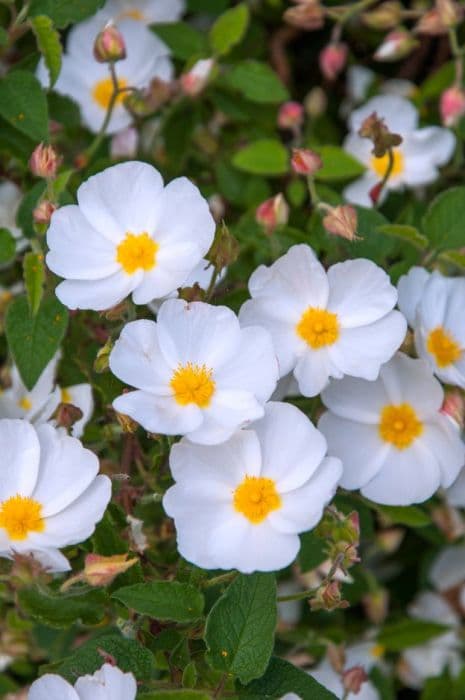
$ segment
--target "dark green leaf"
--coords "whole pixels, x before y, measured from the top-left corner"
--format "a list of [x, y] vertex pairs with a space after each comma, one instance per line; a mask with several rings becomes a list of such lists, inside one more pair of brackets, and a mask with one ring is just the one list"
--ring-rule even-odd
[[11, 352], [25, 386], [30, 390], [34, 387], [42, 372], [57, 351], [66, 331], [68, 319], [67, 309], [54, 297], [48, 298], [43, 300], [35, 317], [31, 315], [26, 295], [16, 299], [9, 305], [6, 317], [6, 335]]
[[280, 141], [272, 139], [260, 139], [244, 147], [235, 154], [232, 160], [233, 165], [239, 169], [252, 174], [261, 175], [267, 175], [271, 176], [284, 174], [288, 172], [288, 153], [286, 149]]
[[299, 553], [299, 561], [302, 572], [306, 572], [320, 565], [327, 558], [327, 554], [325, 550], [325, 542], [312, 531], [303, 533], [300, 537], [301, 541], [301, 545]]
[[323, 162], [323, 167], [315, 174], [316, 180], [327, 181], [336, 181], [350, 179], [354, 178], [364, 173], [365, 169], [363, 165], [340, 147], [328, 145], [318, 148], [318, 152], [321, 157]]
[[240, 700], [272, 700], [281, 698], [288, 693], [295, 693], [303, 700], [335, 700], [336, 696], [320, 684], [303, 670], [297, 668], [290, 663], [277, 657], [273, 657], [263, 677], [254, 681], [248, 685], [240, 688], [239, 693]]
[[276, 582], [274, 574], [261, 574], [257, 573], [249, 576], [239, 575], [215, 604], [211, 610], [207, 619], [205, 638], [208, 649], [207, 659], [213, 668], [236, 675], [244, 684], [263, 675], [272, 653], [277, 615], [276, 606]]
[[428, 245], [428, 239], [424, 236], [413, 226], [396, 224], [387, 224], [377, 228], [380, 233], [397, 238], [410, 244], [420, 250], [424, 250]]
[[426, 236], [435, 249], [440, 250], [459, 248], [464, 245], [465, 239], [464, 231], [465, 211], [465, 187], [456, 187], [443, 192], [436, 197], [431, 204], [428, 209], [423, 220], [423, 229]]
[[210, 43], [215, 55], [226, 55], [236, 45], [242, 40], [246, 32], [249, 21], [249, 9], [243, 2], [238, 5], [228, 10], [215, 21], [210, 31]]
[[390, 651], [400, 651], [409, 647], [422, 644], [448, 631], [449, 627], [438, 623], [421, 620], [406, 619], [401, 621], [384, 626], [379, 635], [377, 642]]
[[203, 595], [194, 587], [188, 584], [172, 581], [158, 581], [149, 583], [143, 583], [118, 589], [112, 596], [128, 607], [138, 612], [159, 620], [171, 620], [179, 622], [186, 622], [197, 619], [202, 615], [204, 603]]
[[441, 260], [453, 265], [458, 268], [462, 271], [465, 271], [465, 254], [460, 251], [450, 250], [452, 251], [447, 251], [443, 253], [439, 256]]
[[33, 218], [33, 211], [45, 191], [47, 185], [44, 180], [41, 180], [35, 184], [33, 188], [26, 193], [21, 201], [16, 217], [16, 222], [23, 232], [25, 236], [30, 238], [34, 237], [35, 233]]
[[0, 82], [0, 115], [12, 126], [19, 131], [37, 142], [48, 140], [48, 109], [45, 95], [39, 82], [32, 73], [20, 70], [9, 72]]
[[34, 252], [28, 252], [25, 256], [23, 262], [23, 267], [24, 279], [29, 306], [32, 315], [35, 316], [37, 314], [43, 295], [43, 287], [45, 280], [45, 272], [43, 258], [43, 254], [39, 254]]
[[189, 689], [181, 689], [177, 690], [167, 690], [165, 691], [161, 690], [150, 693], [142, 694], [137, 697], [141, 700], [210, 700], [211, 696], [203, 692]]
[[38, 47], [43, 57], [49, 73], [50, 81], [50, 86], [54, 85], [57, 79], [61, 69], [62, 48], [59, 35], [53, 25], [52, 21], [48, 16], [42, 15], [38, 15], [31, 20], [32, 29], [35, 35]]
[[431, 524], [431, 519], [425, 511], [416, 506], [394, 506], [376, 505], [376, 510], [380, 513], [388, 518], [394, 524], [402, 524], [411, 527], [424, 527]]
[[247, 60], [236, 64], [229, 74], [225, 76], [226, 83], [241, 93], [248, 99], [256, 103], [271, 104], [278, 104], [289, 98], [289, 93], [277, 75], [267, 64], [252, 60]]
[[188, 24], [181, 22], [172, 22], [174, 23], [157, 24], [152, 27], [152, 31], [163, 41], [167, 44], [175, 57], [183, 60], [187, 60], [195, 55], [206, 53], [208, 45], [204, 34]]
[[9, 230], [4, 228], [0, 228], [0, 265], [4, 265], [9, 263], [13, 261], [15, 257], [16, 251], [16, 244], [15, 240], [13, 236]]
[[105, 0], [32, 0], [29, 11], [29, 16], [34, 17], [40, 15], [46, 15], [51, 18], [56, 27], [63, 28], [71, 24], [77, 23], [94, 14], [103, 6]]
[[20, 608], [29, 618], [53, 628], [65, 628], [80, 621], [85, 624], [94, 625], [99, 623], [105, 615], [105, 606], [106, 593], [102, 590], [83, 591], [65, 595], [58, 595], [35, 588], [21, 589], [18, 593], [18, 600]]

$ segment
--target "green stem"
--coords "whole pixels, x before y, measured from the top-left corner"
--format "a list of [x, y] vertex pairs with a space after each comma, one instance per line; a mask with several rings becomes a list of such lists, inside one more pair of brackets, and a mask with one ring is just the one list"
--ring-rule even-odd
[[465, 54], [465, 47], [460, 47], [458, 39], [457, 31], [456, 27], [450, 27], [448, 33], [451, 52], [455, 61], [455, 80], [457, 85], [461, 86], [463, 82], [463, 58]]
[[344, 558], [344, 554], [340, 553], [334, 561], [327, 575], [317, 587], [294, 594], [286, 596], [281, 596], [277, 597], [277, 602], [285, 602], [310, 598], [318, 591], [318, 589], [330, 583], [341, 564]]
[[211, 298], [214, 292], [218, 277], [220, 272], [219, 268], [215, 266], [211, 277], [209, 285], [207, 289], [205, 297], [206, 301], [210, 301]]
[[377, 200], [376, 205], [377, 207], [380, 200], [381, 195], [390, 176], [394, 165], [394, 156], [393, 149], [390, 147], [388, 150], [388, 166], [381, 182]]
[[315, 182], [313, 177], [308, 175], [307, 179], [307, 183], [308, 189], [310, 195], [311, 201], [314, 206], [317, 206], [320, 201], [320, 199], [317, 192]]
[[110, 76], [113, 84], [113, 90], [104, 120], [101, 127], [94, 140], [85, 153], [88, 162], [90, 161], [105, 137], [108, 126], [110, 122], [117, 99], [119, 95], [124, 89], [120, 90], [117, 77], [114, 63], [109, 63]]
[[238, 574], [234, 571], [235, 572], [229, 572], [225, 574], [219, 575], [204, 582], [203, 587], [208, 588], [225, 583], [229, 583], [236, 578]]

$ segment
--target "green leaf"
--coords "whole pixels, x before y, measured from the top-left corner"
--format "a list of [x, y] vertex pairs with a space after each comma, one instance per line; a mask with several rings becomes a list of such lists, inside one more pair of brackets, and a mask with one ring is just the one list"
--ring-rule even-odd
[[465, 187], [454, 187], [440, 194], [433, 200], [426, 213], [423, 220], [423, 230], [428, 239], [433, 247], [438, 250], [442, 250], [462, 247], [465, 241], [464, 230], [465, 210]]
[[268, 664], [273, 648], [277, 615], [276, 604], [276, 581], [274, 575], [257, 573], [249, 576], [239, 575], [217, 601], [208, 615], [205, 632], [205, 639], [208, 649], [207, 660], [214, 669], [237, 675], [241, 682], [247, 683], [263, 674]]
[[23, 262], [23, 269], [25, 286], [30, 310], [34, 317], [37, 313], [43, 296], [43, 288], [45, 280], [45, 272], [43, 258], [43, 254], [28, 252], [25, 256]]
[[249, 8], [243, 3], [242, 3], [228, 10], [217, 19], [210, 30], [210, 42], [213, 52], [218, 56], [227, 54], [236, 45], [242, 40], [247, 30], [249, 19]]
[[48, 16], [42, 15], [38, 15], [31, 20], [31, 25], [34, 32], [39, 50], [43, 57], [49, 73], [51, 87], [55, 84], [61, 69], [62, 48], [59, 35], [53, 25], [52, 21]]
[[240, 700], [268, 700], [281, 698], [288, 693], [295, 693], [303, 700], [335, 700], [336, 696], [321, 685], [307, 673], [281, 658], [273, 657], [263, 677], [254, 681], [248, 685], [240, 688], [239, 693]]
[[16, 243], [15, 239], [9, 230], [5, 228], [0, 228], [0, 265], [4, 265], [8, 264], [14, 260], [16, 253]]
[[31, 238], [35, 236], [35, 232], [33, 218], [33, 211], [45, 191], [47, 184], [44, 180], [41, 180], [35, 184], [33, 188], [26, 193], [20, 203], [16, 217], [16, 222], [18, 226], [23, 232], [26, 237]]
[[13, 357], [25, 386], [30, 390], [34, 387], [42, 372], [57, 351], [66, 331], [68, 319], [67, 309], [54, 297], [48, 298], [43, 300], [35, 316], [31, 315], [26, 296], [16, 298], [9, 306], [6, 317], [6, 336]]
[[0, 115], [11, 125], [19, 131], [37, 142], [43, 141], [48, 138], [48, 109], [45, 95], [39, 82], [32, 73], [20, 70], [8, 73], [0, 82]]
[[225, 76], [226, 83], [231, 87], [237, 90], [248, 99], [253, 102], [265, 104], [278, 104], [288, 99], [289, 93], [277, 75], [267, 64], [252, 60], [247, 60], [236, 64], [229, 74]]
[[203, 595], [194, 587], [188, 584], [172, 581], [157, 581], [155, 582], [138, 584], [131, 586], [120, 588], [112, 595], [127, 607], [139, 613], [147, 615], [158, 620], [172, 620], [178, 622], [186, 622], [198, 619], [203, 613], [204, 602]]
[[380, 513], [388, 518], [394, 524], [402, 524], [411, 527], [424, 527], [431, 524], [431, 520], [427, 513], [417, 506], [395, 506], [377, 505], [376, 503], [375, 509]]
[[147, 679], [151, 677], [153, 669], [153, 656], [151, 652], [135, 641], [124, 638], [117, 634], [111, 634], [97, 637], [85, 643], [61, 662], [45, 669], [50, 672], [57, 672], [73, 684], [80, 675], [91, 674], [102, 667], [102, 654], [113, 656], [118, 667], [125, 672], [132, 672], [138, 680]]
[[447, 251], [443, 253], [438, 257], [442, 260], [459, 268], [461, 271], [465, 271], [465, 254], [460, 251], [450, 250], [452, 251]]
[[63, 28], [71, 24], [77, 23], [94, 14], [103, 6], [105, 0], [32, 0], [29, 11], [29, 16], [34, 17], [41, 15], [47, 15], [53, 22], [56, 27]]
[[4, 27], [0, 27], [0, 47], [7, 46], [9, 41], [9, 36], [8, 32]]
[[377, 642], [390, 651], [401, 651], [412, 646], [420, 645], [446, 632], [450, 629], [447, 625], [421, 620], [406, 619], [401, 621], [384, 626], [378, 636]]
[[300, 535], [301, 545], [299, 552], [299, 561], [302, 572], [310, 571], [318, 566], [327, 559], [326, 543], [311, 530]]
[[83, 591], [65, 595], [58, 595], [35, 588], [29, 588], [18, 591], [18, 600], [21, 610], [30, 618], [52, 628], [66, 628], [79, 621], [85, 624], [92, 625], [98, 624], [105, 615], [105, 606], [106, 593], [102, 590]]
[[138, 698], [141, 700], [210, 700], [211, 696], [204, 693], [205, 692], [188, 689], [168, 690], [163, 691], [163, 690], [145, 694], [141, 694]]
[[188, 60], [194, 55], [207, 53], [208, 45], [204, 34], [188, 24], [181, 22], [172, 22], [174, 23], [158, 24], [154, 25], [150, 28], [161, 40], [165, 42], [170, 49], [174, 57], [184, 60]]
[[314, 175], [317, 180], [329, 182], [334, 181], [352, 179], [363, 174], [366, 168], [356, 159], [341, 148], [337, 146], [327, 145], [318, 149], [318, 152], [321, 157], [323, 162], [323, 167]]
[[258, 175], [281, 175], [288, 172], [288, 153], [286, 149], [280, 141], [272, 139], [260, 139], [246, 146], [237, 152], [233, 157], [232, 162], [235, 167], [246, 172]]
[[428, 239], [424, 236], [414, 227], [409, 225], [391, 224], [383, 225], [377, 228], [377, 231], [384, 234], [401, 240], [409, 243], [419, 250], [424, 250], [428, 245]]

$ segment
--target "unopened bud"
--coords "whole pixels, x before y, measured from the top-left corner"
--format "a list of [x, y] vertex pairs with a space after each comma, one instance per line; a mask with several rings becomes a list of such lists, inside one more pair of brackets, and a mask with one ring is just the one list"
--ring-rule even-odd
[[[387, 617], [388, 612], [389, 596], [386, 590], [381, 588], [365, 594], [362, 599], [362, 604], [369, 620], [375, 625], [381, 625]], [[377, 650], [381, 652], [381, 648]]]
[[445, 27], [450, 28], [457, 26], [463, 18], [464, 12], [464, 8], [452, 0], [436, 0], [436, 8], [441, 22]]
[[360, 240], [357, 234], [358, 219], [356, 209], [350, 205], [341, 205], [331, 209], [324, 217], [322, 222], [324, 227], [330, 234], [335, 235], [350, 241]]
[[304, 118], [304, 108], [301, 103], [294, 101], [289, 101], [282, 104], [278, 112], [277, 121], [279, 128], [292, 130], [296, 131], [302, 126]]
[[405, 535], [405, 531], [399, 527], [390, 527], [377, 533], [376, 541], [381, 550], [386, 553], [391, 554], [395, 553], [401, 545]]
[[319, 63], [322, 74], [329, 81], [335, 80], [344, 68], [347, 62], [348, 52], [348, 48], [346, 44], [333, 42], [324, 47], [319, 55]]
[[321, 6], [319, 0], [293, 0], [298, 3], [296, 7], [288, 8], [284, 13], [283, 17], [286, 22], [291, 25], [308, 31], [319, 29], [323, 26], [325, 17], [325, 11]]
[[115, 555], [106, 557], [90, 553], [85, 558], [84, 572], [85, 581], [92, 586], [104, 586], [110, 584], [116, 576], [126, 571], [138, 562], [137, 558], [127, 560], [127, 554]]
[[239, 243], [235, 237], [230, 232], [223, 221], [216, 229], [215, 238], [206, 258], [217, 270], [221, 270], [235, 262], [239, 255]]
[[30, 158], [29, 165], [32, 174], [39, 178], [52, 179], [56, 176], [57, 170], [61, 160], [52, 146], [41, 143], [34, 150]]
[[323, 162], [320, 156], [312, 150], [299, 148], [292, 151], [291, 165], [295, 173], [303, 175], [313, 175], [323, 167]]
[[180, 85], [183, 93], [191, 97], [194, 97], [198, 95], [204, 90], [207, 85], [215, 63], [214, 58], [198, 60], [189, 71], [180, 76]]
[[377, 183], [369, 190], [369, 197], [374, 207], [378, 204], [383, 188], [383, 183], [382, 181]]
[[416, 34], [432, 36], [439, 36], [447, 33], [449, 28], [442, 22], [441, 17], [436, 7], [422, 14], [419, 20], [413, 30]]
[[289, 214], [289, 207], [281, 192], [277, 195], [264, 201], [257, 209], [255, 215], [256, 222], [263, 226], [268, 234], [270, 234], [280, 225], [284, 225], [288, 222]]
[[342, 599], [340, 583], [334, 580], [322, 585], [318, 590], [314, 598], [310, 602], [310, 606], [312, 610], [317, 610], [322, 609], [330, 611], [340, 608], [346, 608], [350, 605], [348, 602]]
[[395, 0], [388, 0], [369, 12], [363, 13], [361, 17], [364, 24], [372, 29], [381, 30], [381, 31], [391, 29], [399, 24], [402, 16], [402, 5]]
[[305, 111], [308, 116], [315, 118], [322, 116], [326, 112], [328, 99], [324, 90], [320, 86], [315, 86], [309, 91], [304, 100]]
[[63, 402], [59, 404], [54, 416], [58, 427], [63, 427], [68, 430], [77, 422], [82, 419], [83, 413], [81, 409], [71, 403]]
[[360, 692], [362, 685], [369, 679], [365, 670], [362, 666], [355, 666], [344, 671], [342, 675], [342, 681], [344, 689], [348, 694], [357, 694]]
[[93, 369], [94, 367], [94, 371], [100, 374], [108, 370], [109, 366], [109, 358], [113, 345], [111, 339], [108, 339], [104, 346], [100, 348], [95, 359]]
[[116, 26], [109, 24], [97, 35], [94, 45], [93, 53], [96, 60], [101, 63], [115, 62], [126, 58], [126, 48], [123, 36]]
[[374, 54], [374, 59], [380, 62], [387, 62], [400, 60], [410, 54], [414, 48], [418, 47], [418, 42], [407, 30], [401, 29], [396, 29], [388, 33]]
[[465, 114], [465, 91], [461, 88], [457, 86], [451, 86], [444, 91], [441, 96], [439, 105], [441, 120], [444, 126], [449, 127], [455, 126]]
[[208, 198], [208, 202], [211, 214], [217, 223], [224, 217], [226, 208], [224, 198], [218, 193], [214, 193]]
[[43, 200], [33, 211], [33, 219], [34, 223], [41, 225], [45, 225], [49, 224], [52, 215], [57, 208], [57, 206], [48, 200]]
[[452, 390], [447, 392], [440, 412], [445, 415], [453, 421], [458, 427], [463, 428], [465, 420], [465, 401], [463, 393], [458, 390]]

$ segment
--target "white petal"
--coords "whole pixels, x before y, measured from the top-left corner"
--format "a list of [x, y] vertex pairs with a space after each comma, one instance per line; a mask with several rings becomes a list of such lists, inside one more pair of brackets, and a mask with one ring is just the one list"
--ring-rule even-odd
[[382, 408], [389, 402], [383, 384], [380, 380], [371, 382], [351, 377], [345, 377], [341, 380], [331, 381], [322, 394], [322, 400], [325, 406], [338, 416], [353, 421], [377, 425]]
[[343, 466], [343, 473], [341, 479], [341, 486], [348, 489], [357, 489], [368, 483], [381, 469], [390, 450], [390, 446], [379, 439], [377, 426], [359, 423], [341, 418], [327, 411], [319, 420], [318, 427], [326, 438], [328, 445], [328, 453], [341, 459]]
[[94, 405], [92, 391], [92, 386], [89, 384], [84, 383], [68, 387], [64, 390], [69, 396], [71, 404], [79, 408], [82, 412], [82, 417], [74, 423], [71, 429], [71, 433], [73, 437], [78, 438], [82, 435], [86, 426], [92, 415], [94, 409]]
[[[300, 391], [304, 396], [312, 397], [318, 395], [327, 386], [331, 372], [331, 362], [326, 349], [314, 350], [308, 349], [297, 362], [294, 372]], [[340, 371], [337, 376], [342, 377], [342, 373]]]
[[436, 415], [442, 405], [444, 393], [441, 386], [431, 373], [430, 369], [423, 360], [413, 359], [402, 353], [397, 353], [391, 361], [383, 366], [380, 371], [380, 377], [383, 383], [390, 403], [396, 405], [407, 402], [412, 405], [420, 419], [427, 418]]
[[443, 592], [462, 584], [465, 579], [465, 545], [447, 547], [441, 551], [432, 564], [429, 574], [429, 579], [433, 585], [439, 592]]
[[116, 250], [115, 245], [92, 227], [91, 223], [83, 214], [77, 205], [70, 205], [59, 208], [53, 215], [47, 234], [47, 243], [50, 249], [46, 259], [48, 267], [54, 272], [62, 277], [67, 278], [87, 280], [98, 280], [114, 274], [121, 267], [116, 259]]
[[203, 410], [203, 423], [187, 435], [192, 442], [203, 444], [213, 444], [226, 441], [232, 435], [235, 430], [250, 422], [262, 417], [264, 412], [263, 405], [248, 391], [242, 390], [223, 390], [218, 388], [215, 392], [208, 408]]
[[465, 445], [460, 435], [458, 428], [444, 415], [438, 415], [434, 423], [425, 424], [423, 432], [420, 439], [422, 443], [433, 455], [439, 463], [441, 472], [441, 485], [445, 488], [449, 487], [454, 482], [465, 463]]
[[372, 323], [380, 319], [391, 311], [397, 302], [397, 292], [391, 283], [389, 277], [378, 265], [367, 259], [356, 259], [343, 262], [331, 266], [327, 272], [330, 290], [327, 308], [338, 315], [338, 319], [342, 328], [351, 328]]
[[[344, 200], [350, 203], [368, 208], [373, 208], [373, 203], [369, 195], [370, 191], [378, 183], [378, 178], [372, 171], [367, 171], [365, 174], [344, 188], [343, 193]], [[384, 187], [380, 200], [381, 203], [386, 195], [386, 189]]]
[[134, 700], [137, 692], [137, 685], [134, 677], [132, 673], [125, 673], [118, 668], [108, 663], [106, 663], [97, 671], [92, 676], [88, 675], [79, 678], [75, 684], [75, 688], [79, 695], [80, 700], [99, 700], [101, 694], [102, 700]]
[[372, 153], [373, 147], [372, 143], [367, 139], [362, 137], [355, 133], [349, 133], [345, 138], [343, 144], [344, 150], [350, 154], [364, 165], [368, 165], [373, 157]]
[[416, 127], [418, 122], [418, 114], [413, 104], [406, 99], [395, 95], [381, 95], [372, 98], [364, 105], [351, 114], [349, 121], [351, 131], [357, 132], [366, 118], [375, 112], [379, 118], [384, 119], [389, 131], [403, 135], [413, 131]]
[[37, 480], [39, 467], [40, 449], [39, 441], [35, 430], [27, 421], [5, 419], [0, 421], [0, 441], [2, 458], [0, 462], [0, 502], [18, 494], [27, 497], [31, 495]]
[[447, 489], [446, 494], [446, 499], [449, 504], [456, 507], [465, 508], [465, 469], [462, 469], [454, 483]]
[[28, 700], [79, 700], [79, 696], [72, 686], [60, 676], [53, 674], [46, 674], [32, 684], [28, 694]]
[[108, 309], [123, 301], [139, 282], [142, 272], [137, 272], [132, 275], [128, 275], [123, 272], [118, 272], [113, 275], [103, 279], [86, 281], [82, 280], [65, 280], [58, 285], [55, 292], [59, 300], [70, 309], [92, 309], [98, 311]]
[[405, 316], [410, 327], [414, 327], [415, 321], [416, 310], [424, 291], [425, 286], [430, 277], [430, 273], [423, 267], [412, 267], [407, 274], [400, 277], [398, 284], [398, 306], [400, 310]]
[[113, 406], [116, 411], [128, 415], [141, 425], [144, 429], [150, 432], [168, 435], [181, 435], [193, 431], [202, 424], [202, 411], [194, 404], [189, 404], [185, 406], [179, 405], [172, 396], [162, 396], [138, 390], [123, 394], [113, 401]]

